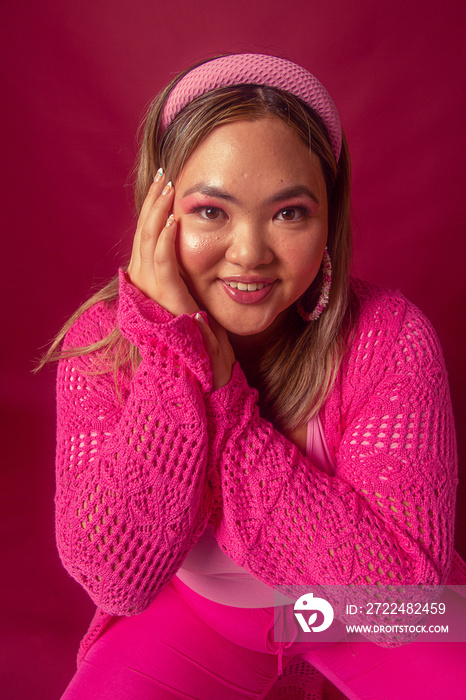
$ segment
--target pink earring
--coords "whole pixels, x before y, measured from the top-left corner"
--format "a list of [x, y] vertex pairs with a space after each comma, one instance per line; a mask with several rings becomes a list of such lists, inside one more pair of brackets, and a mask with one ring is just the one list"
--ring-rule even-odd
[[322, 261], [322, 270], [323, 278], [321, 292], [314, 310], [310, 313], [305, 310], [301, 300], [297, 304], [297, 310], [299, 314], [304, 321], [309, 322], [317, 320], [328, 303], [331, 283], [331, 274], [332, 272], [331, 261], [327, 247], [326, 246]]

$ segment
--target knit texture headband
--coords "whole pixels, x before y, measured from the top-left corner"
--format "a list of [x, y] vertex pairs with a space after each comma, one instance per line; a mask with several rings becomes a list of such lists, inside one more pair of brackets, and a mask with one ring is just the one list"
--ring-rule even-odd
[[342, 135], [340, 119], [334, 103], [328, 92], [316, 77], [300, 66], [288, 60], [273, 56], [258, 54], [236, 54], [218, 58], [207, 62], [188, 72], [174, 87], [167, 100], [163, 110], [161, 126], [164, 131], [178, 113], [192, 100], [216, 88], [244, 84], [252, 84], [282, 89], [298, 97], [310, 106], [322, 118], [328, 133], [331, 146], [337, 162], [341, 152]]

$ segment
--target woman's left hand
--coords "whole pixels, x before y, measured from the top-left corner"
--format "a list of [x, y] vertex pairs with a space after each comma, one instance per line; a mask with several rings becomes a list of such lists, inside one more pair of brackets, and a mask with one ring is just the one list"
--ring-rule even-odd
[[200, 314], [196, 314], [196, 318], [203, 337], [205, 347], [210, 359], [213, 378], [213, 391], [224, 386], [231, 380], [232, 368], [235, 361], [234, 351], [229, 341], [226, 330], [209, 315], [209, 327]]

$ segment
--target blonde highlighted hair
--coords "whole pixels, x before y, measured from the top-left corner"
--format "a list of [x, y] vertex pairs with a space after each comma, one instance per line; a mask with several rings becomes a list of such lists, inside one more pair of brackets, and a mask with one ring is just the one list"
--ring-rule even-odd
[[[291, 431], [317, 413], [331, 390], [345, 350], [345, 339], [349, 323], [348, 304], [351, 251], [350, 200], [350, 160], [344, 135], [340, 157], [337, 164], [322, 119], [307, 105], [294, 95], [275, 88], [252, 85], [242, 85], [215, 89], [193, 100], [177, 115], [163, 133], [161, 129], [162, 110], [169, 93], [187, 71], [183, 71], [155, 99], [149, 108], [143, 123], [142, 137], [136, 165], [135, 200], [138, 214], [158, 168], [162, 167], [167, 177], [175, 183], [185, 163], [194, 150], [215, 127], [233, 121], [277, 117], [283, 120], [319, 158], [327, 188], [328, 210], [328, 248], [332, 263], [332, 281], [328, 306], [317, 321], [305, 323], [296, 312], [288, 314], [286, 325], [266, 350], [261, 362], [261, 403], [266, 414], [277, 426]], [[63, 338], [79, 316], [99, 301], [110, 303], [118, 298], [118, 279], [114, 278], [77, 310], [60, 331], [38, 366], [52, 360], [104, 351], [107, 366], [102, 370], [102, 352], [95, 371], [108, 371], [112, 365], [116, 376], [120, 367], [130, 362], [135, 369], [140, 361], [138, 350], [123, 337], [117, 327], [104, 339], [86, 347], [61, 349]], [[320, 272], [301, 299], [305, 308], [311, 310], [318, 299], [322, 278]]]

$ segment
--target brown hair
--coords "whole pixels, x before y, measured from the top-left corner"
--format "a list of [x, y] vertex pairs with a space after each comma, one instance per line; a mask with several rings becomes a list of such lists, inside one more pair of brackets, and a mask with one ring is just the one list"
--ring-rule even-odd
[[[159, 166], [175, 184], [185, 162], [210, 131], [220, 124], [247, 119], [256, 119], [273, 116], [282, 119], [320, 159], [327, 188], [328, 208], [328, 248], [332, 263], [332, 282], [328, 306], [317, 321], [306, 324], [297, 314], [288, 314], [287, 326], [266, 350], [261, 363], [261, 399], [268, 416], [279, 426], [289, 429], [297, 427], [318, 411], [331, 389], [345, 349], [345, 331], [344, 320], [348, 305], [349, 272], [351, 253], [350, 198], [350, 163], [346, 141], [343, 135], [342, 151], [337, 164], [322, 119], [299, 98], [279, 89], [252, 85], [243, 85], [216, 89], [193, 100], [176, 116], [162, 135], [160, 126], [162, 111], [168, 94], [185, 72], [176, 78], [158, 95], [150, 106], [143, 123], [144, 128], [137, 161], [135, 189], [136, 211], [139, 212]], [[106, 349], [107, 367], [112, 364], [116, 374], [119, 367], [130, 361], [135, 368], [140, 361], [138, 350], [115, 329], [103, 340], [84, 348], [69, 348], [61, 352], [61, 343], [66, 333], [80, 315], [97, 302], [111, 302], [118, 298], [118, 280], [115, 278], [80, 307], [60, 331], [39, 366], [50, 360], [92, 353], [100, 349]], [[317, 301], [322, 276], [318, 275], [303, 297], [305, 307], [311, 310]]]

